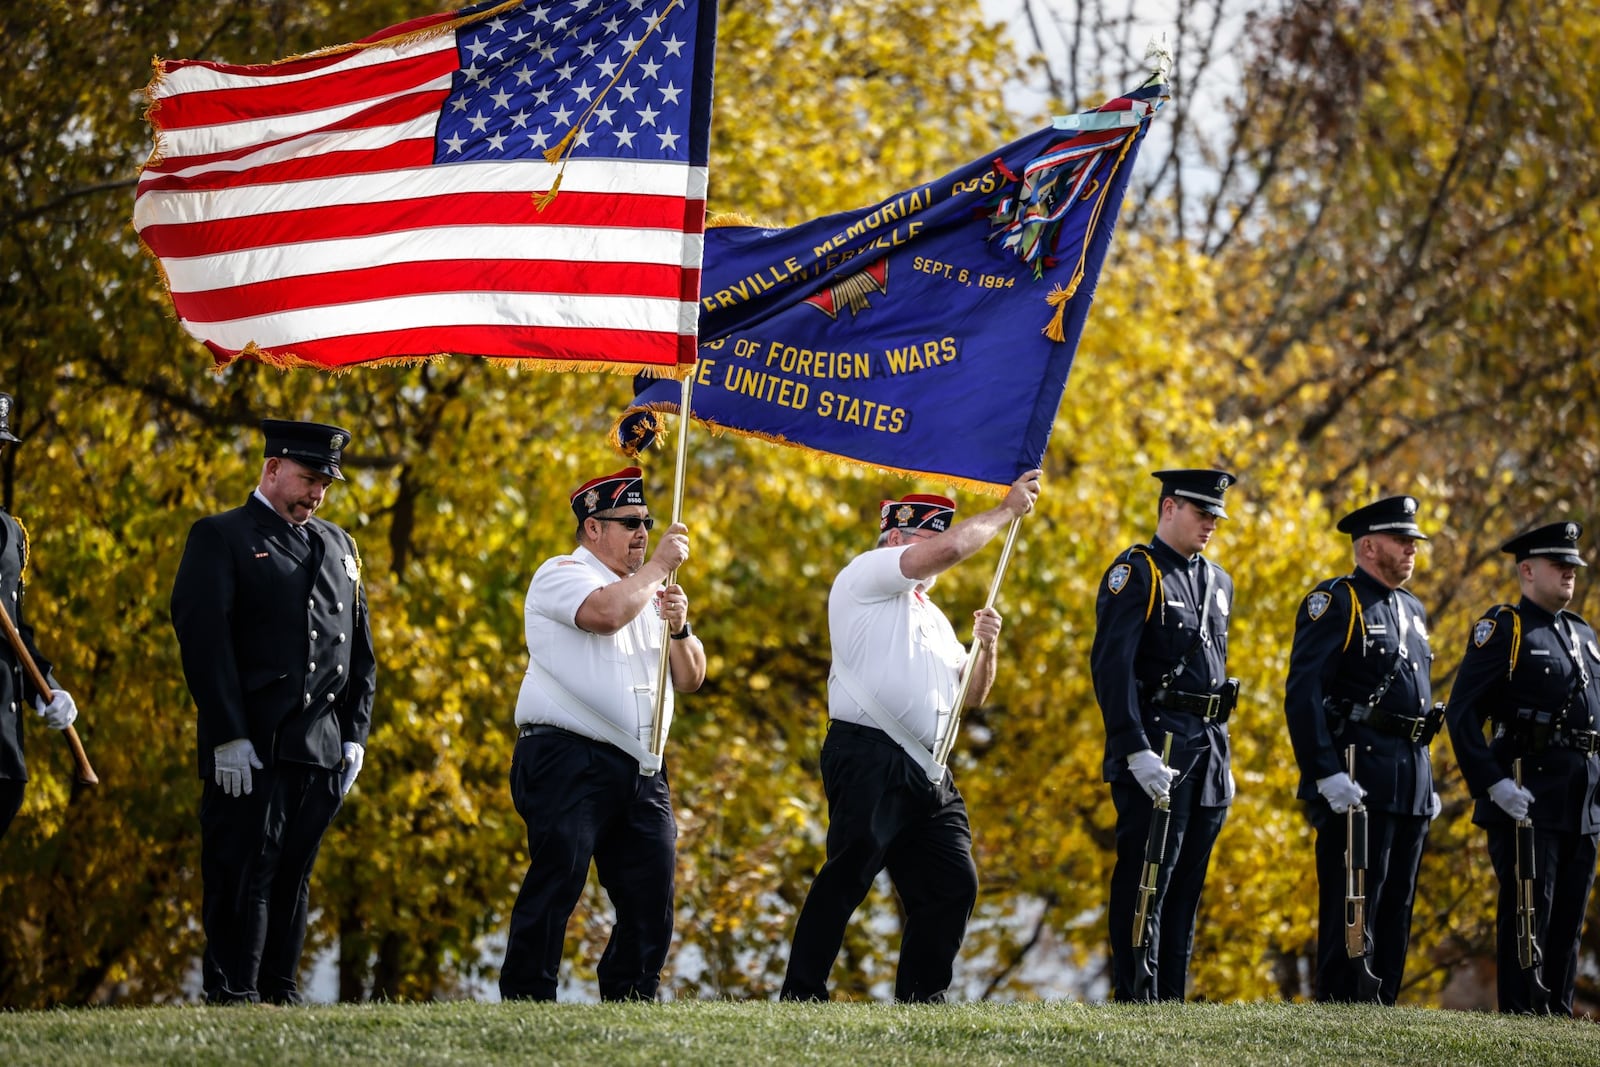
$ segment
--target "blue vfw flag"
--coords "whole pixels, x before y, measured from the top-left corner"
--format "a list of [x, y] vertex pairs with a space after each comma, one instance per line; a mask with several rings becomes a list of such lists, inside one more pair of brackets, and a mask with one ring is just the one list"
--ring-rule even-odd
[[[949, 175], [904, 191], [867, 209], [839, 213], [787, 229], [708, 224], [700, 294], [699, 357], [693, 381], [691, 415], [711, 429], [747, 435], [874, 467], [999, 494], [1023, 471], [1040, 466], [1139, 146], [1168, 89], [1160, 72], [1144, 85], [1093, 110], [1069, 116]], [[623, 451], [636, 451], [654, 437], [656, 412], [678, 410], [678, 382], [645, 380], [613, 434]]]

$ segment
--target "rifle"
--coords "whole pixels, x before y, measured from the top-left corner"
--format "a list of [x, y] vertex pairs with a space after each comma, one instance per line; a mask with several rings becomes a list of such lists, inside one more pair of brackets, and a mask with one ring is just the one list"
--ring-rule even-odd
[[[1542, 953], [1537, 941], [1537, 919], [1535, 899], [1535, 881], [1537, 877], [1532, 819], [1525, 816], [1515, 821], [1516, 940], [1519, 965], [1527, 975], [1530, 1005], [1534, 1013], [1548, 1013], [1551, 991], [1541, 980]], [[1522, 759], [1513, 759], [1513, 779], [1518, 788], [1522, 787]]]
[[[1142, 949], [1137, 965], [1134, 985], [1136, 999], [1149, 999], [1154, 987], [1156, 966], [1153, 940], [1150, 936], [1151, 907], [1157, 886], [1158, 875], [1164, 860], [1170, 817], [1170, 796], [1159, 796], [1153, 802], [1153, 808], [1142, 867], [1132, 937], [1132, 948]], [[1164, 738], [1162, 757], [1163, 765], [1169, 762], [1173, 736], [1169, 731]]]
[[[1370, 946], [1367, 934], [1365, 877], [1368, 869], [1368, 827], [1366, 806], [1358, 800], [1346, 812], [1344, 937], [1347, 957], [1354, 962], [1357, 1001], [1378, 1001], [1381, 982], [1370, 968]], [[1354, 767], [1356, 746], [1352, 744], [1346, 748], [1347, 775], [1355, 782]]]

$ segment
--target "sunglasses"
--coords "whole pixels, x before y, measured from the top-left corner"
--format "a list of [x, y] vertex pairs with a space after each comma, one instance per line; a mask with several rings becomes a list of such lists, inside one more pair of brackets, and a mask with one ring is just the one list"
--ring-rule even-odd
[[598, 521], [614, 523], [621, 525], [629, 531], [637, 530], [641, 525], [647, 531], [652, 530], [655, 523], [654, 517], [640, 517], [636, 516], [616, 517], [590, 516]]

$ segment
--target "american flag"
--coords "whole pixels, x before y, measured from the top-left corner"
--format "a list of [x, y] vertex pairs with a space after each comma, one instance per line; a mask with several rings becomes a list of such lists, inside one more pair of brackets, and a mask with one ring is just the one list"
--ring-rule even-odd
[[[158, 260], [181, 324], [224, 364], [242, 356], [280, 365], [330, 368], [458, 354], [524, 360], [552, 370], [673, 368], [694, 363], [709, 135], [716, 4], [697, 0], [496, 0], [395, 26], [357, 42], [262, 66], [160, 59], [148, 90], [155, 148], [139, 179], [133, 219], [142, 241]], [[566, 154], [555, 163], [545, 157], [565, 140]]]

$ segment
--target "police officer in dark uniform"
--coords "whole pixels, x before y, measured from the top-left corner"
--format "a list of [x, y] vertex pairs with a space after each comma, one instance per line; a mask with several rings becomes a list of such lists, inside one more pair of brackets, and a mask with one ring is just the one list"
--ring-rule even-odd
[[[1582, 528], [1575, 522], [1558, 522], [1536, 528], [1506, 542], [1501, 550], [1516, 556], [1521, 602], [1491, 607], [1474, 626], [1448, 705], [1447, 718], [1455, 754], [1476, 804], [1473, 821], [1486, 830], [1490, 857], [1499, 882], [1497, 921], [1498, 1002], [1501, 1012], [1555, 1011], [1571, 1016], [1582, 925], [1594, 879], [1600, 828], [1600, 732], [1600, 652], [1595, 632], [1584, 620], [1564, 609], [1574, 595], [1576, 568], [1586, 565], [1576, 550]], [[1533, 821], [1535, 934], [1543, 959], [1531, 972], [1520, 967], [1516, 939], [1517, 893], [1515, 819]], [[1521, 759], [1522, 784], [1513, 781], [1513, 761]], [[1485, 724], [1493, 724], [1493, 741], [1485, 740]]]
[[342, 480], [340, 461], [349, 431], [316, 423], [264, 420], [265, 458], [259, 485], [242, 507], [197, 520], [190, 532], [172, 592], [171, 613], [189, 689], [198, 708], [199, 771], [204, 783], [201, 805], [204, 952], [203, 981], [208, 1002], [299, 1002], [298, 971], [307, 918], [309, 880], [320, 842], [362, 765], [375, 690], [375, 665], [356, 543], [344, 530], [313, 515], [333, 480]]
[[[1319, 893], [1318, 951], [1314, 994], [1319, 1001], [1367, 1000], [1361, 985], [1369, 963], [1348, 957], [1344, 939], [1346, 812], [1365, 797], [1368, 819], [1367, 917], [1371, 975], [1378, 979], [1377, 1000], [1394, 1004], [1403, 978], [1418, 871], [1430, 819], [1438, 814], [1439, 800], [1434, 791], [1428, 745], [1441, 723], [1431, 701], [1431, 648], [1421, 601], [1401, 587], [1411, 576], [1418, 541], [1428, 540], [1416, 524], [1417, 501], [1409, 496], [1393, 496], [1354, 510], [1336, 525], [1352, 538], [1356, 567], [1349, 575], [1324, 581], [1306, 596], [1297, 614], [1285, 695], [1285, 715], [1301, 778], [1298, 793], [1316, 834], [1315, 851]], [[1345, 750], [1356, 747], [1355, 775], [1347, 773]]]
[[[8, 611], [27, 651], [52, 685], [55, 699], [45, 704], [9, 641], [0, 636], [0, 839], [5, 833], [22, 804], [27, 777], [22, 734], [23, 708], [31, 701], [48, 728], [61, 730], [72, 724], [78, 712], [71, 696], [53, 685], [49, 664], [35, 648], [32, 628], [22, 621], [24, 580], [28, 559], [28, 537], [20, 522], [0, 507], [0, 610]], [[0, 450], [5, 444], [20, 442], [9, 427], [14, 399], [8, 394], [0, 393]]]
[[[1149, 545], [1135, 545], [1118, 556], [1101, 581], [1096, 606], [1097, 626], [1091, 654], [1091, 673], [1107, 731], [1103, 770], [1116, 810], [1116, 858], [1108, 908], [1115, 1000], [1181, 1000], [1184, 996], [1198, 906], [1213, 847], [1234, 795], [1227, 721], [1237, 701], [1238, 681], [1227, 676], [1227, 635], [1235, 588], [1229, 575], [1201, 554], [1224, 513], [1224, 493], [1236, 478], [1218, 469], [1154, 471], [1161, 484], [1157, 530]], [[1165, 856], [1150, 909], [1145, 948], [1133, 948], [1136, 903], [1155, 799], [1165, 796], [1171, 808]], [[1164, 763], [1160, 754], [1167, 734], [1172, 735], [1170, 758]]]

